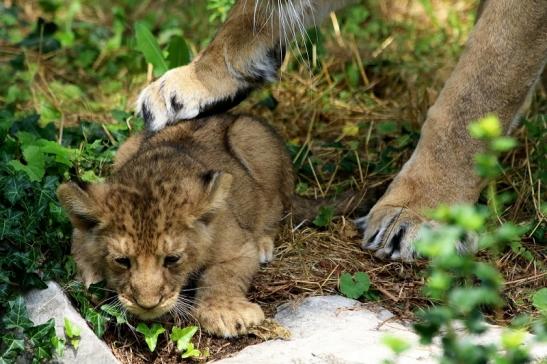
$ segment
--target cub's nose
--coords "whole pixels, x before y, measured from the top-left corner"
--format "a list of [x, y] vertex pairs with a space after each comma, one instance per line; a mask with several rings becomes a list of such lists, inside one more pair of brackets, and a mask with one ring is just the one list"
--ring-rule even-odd
[[163, 297], [161, 296], [158, 298], [152, 298], [134, 297], [134, 302], [141, 308], [147, 310], [151, 310], [158, 306], [161, 302]]

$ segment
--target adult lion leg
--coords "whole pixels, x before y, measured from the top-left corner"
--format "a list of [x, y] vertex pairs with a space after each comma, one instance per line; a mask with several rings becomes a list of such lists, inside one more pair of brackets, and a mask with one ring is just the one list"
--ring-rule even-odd
[[284, 48], [294, 37], [316, 22], [320, 22], [329, 12], [345, 5], [348, 0], [238, 0], [225, 23], [209, 46], [188, 65], [170, 70], [159, 79], [148, 86], [141, 93], [137, 102], [137, 110], [144, 118], [148, 129], [156, 130], [182, 119], [190, 119], [200, 115], [226, 110], [243, 100], [252, 89], [265, 82], [275, 80], [284, 55]]
[[[441, 203], [476, 202], [483, 185], [482, 181], [473, 171], [473, 156], [484, 149], [484, 144], [468, 136], [467, 125], [490, 112], [500, 117], [506, 132], [517, 115], [524, 100], [541, 74], [547, 59], [547, 2], [543, 0], [498, 0], [486, 2], [481, 16], [452, 75], [447, 81], [435, 104], [430, 108], [416, 150], [393, 181], [384, 195], [376, 204], [365, 218], [358, 220], [364, 230], [363, 247], [375, 251], [378, 257], [396, 259], [411, 260], [416, 256], [412, 244], [421, 225], [428, 222], [423, 214], [424, 210], [435, 207]], [[459, 250], [469, 249], [463, 241]]]

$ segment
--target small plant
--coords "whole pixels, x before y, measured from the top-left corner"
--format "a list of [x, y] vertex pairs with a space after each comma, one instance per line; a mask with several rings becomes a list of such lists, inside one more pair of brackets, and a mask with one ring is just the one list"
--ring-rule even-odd
[[324, 227], [329, 225], [334, 215], [334, 208], [333, 208], [329, 206], [321, 206], [317, 215], [313, 220], [313, 224], [318, 227]]
[[73, 348], [77, 349], [79, 346], [80, 341], [81, 329], [73, 323], [68, 319], [64, 317], [64, 329], [65, 335], [68, 340]]
[[339, 287], [342, 294], [348, 298], [357, 299], [359, 298], [369, 291], [370, 285], [370, 279], [367, 273], [361, 272], [356, 272], [353, 277], [348, 273], [342, 273], [339, 280]]
[[[471, 235], [479, 235], [479, 248], [497, 252], [513, 242], [519, 241], [526, 228], [506, 223], [496, 226], [488, 222], [496, 216], [504, 201], [496, 192], [494, 178], [502, 171], [497, 159], [500, 153], [513, 147], [516, 143], [511, 138], [502, 136], [500, 122], [494, 117], [490, 116], [470, 125], [471, 135], [483, 141], [487, 147], [485, 152], [476, 156], [477, 173], [488, 180], [488, 208], [467, 205], [451, 206], [441, 206], [431, 213], [431, 217], [443, 223], [440, 227], [424, 228], [416, 245], [420, 254], [430, 260], [428, 278], [423, 292], [436, 304], [431, 308], [418, 312], [419, 322], [414, 325], [415, 331], [420, 335], [422, 343], [431, 343], [434, 337], [440, 337], [443, 350], [441, 362], [448, 363], [524, 363], [530, 360], [527, 348], [523, 346], [525, 327], [508, 328], [504, 333], [499, 345], [484, 345], [472, 340], [470, 336], [484, 333], [487, 329], [483, 315], [484, 310], [501, 308], [504, 303], [502, 296], [503, 280], [496, 268], [489, 264], [480, 261], [472, 254], [458, 254], [456, 247], [458, 243]], [[544, 292], [540, 290], [534, 296], [534, 303], [542, 306]], [[462, 323], [466, 334], [457, 333], [458, 323]]]
[[127, 318], [124, 312], [120, 311], [116, 306], [109, 304], [104, 304], [101, 306], [101, 310], [116, 319], [116, 324], [119, 325], [127, 323]]
[[189, 326], [184, 328], [180, 328], [175, 326], [172, 330], [170, 338], [175, 344], [176, 342], [177, 350], [181, 353], [181, 357], [184, 358], [200, 357], [202, 355], [200, 350], [196, 349], [191, 342], [192, 337], [194, 336], [198, 329], [198, 327], [194, 326]]
[[151, 352], [154, 352], [156, 348], [157, 342], [159, 335], [165, 332], [165, 328], [161, 324], [155, 323], [149, 328], [147, 324], [140, 322], [136, 328], [136, 331], [143, 334], [148, 347]]

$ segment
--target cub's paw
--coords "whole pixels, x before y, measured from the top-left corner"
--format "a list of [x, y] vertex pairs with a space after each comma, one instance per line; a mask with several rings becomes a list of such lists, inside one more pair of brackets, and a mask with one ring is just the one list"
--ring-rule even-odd
[[259, 305], [250, 302], [244, 298], [222, 297], [218, 297], [214, 299], [206, 299], [200, 302], [196, 310], [196, 314], [201, 326], [206, 332], [226, 338], [246, 334], [250, 327], [260, 324], [264, 319], [264, 314]]
[[273, 256], [274, 248], [274, 242], [272, 238], [270, 237], [263, 237], [259, 239], [258, 244], [259, 261], [262, 264], [270, 263], [273, 259], [274, 255]]
[[[419, 257], [415, 248], [414, 244], [418, 237], [419, 232], [424, 225], [434, 228], [439, 225], [438, 223], [428, 220], [416, 212], [406, 208], [390, 206], [374, 206], [367, 216], [357, 219], [355, 222], [359, 228], [363, 231], [363, 239], [361, 248], [374, 251], [377, 258], [407, 261], [412, 261]], [[463, 253], [475, 251], [477, 246], [477, 238], [473, 235], [466, 235], [463, 239], [457, 242], [456, 248], [459, 253]]]
[[221, 111], [234, 105], [244, 97], [238, 90], [238, 84], [232, 79], [219, 79], [217, 85], [209, 87], [198, 76], [195, 63], [169, 70], [161, 77], [142, 90], [137, 100], [136, 111], [144, 119], [147, 129], [157, 131], [169, 124], [173, 124], [182, 119], [191, 119], [217, 108]]

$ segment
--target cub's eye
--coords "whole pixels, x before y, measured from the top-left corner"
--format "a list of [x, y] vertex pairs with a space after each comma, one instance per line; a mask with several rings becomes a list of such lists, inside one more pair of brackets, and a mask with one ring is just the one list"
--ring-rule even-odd
[[127, 257], [118, 257], [120, 258], [116, 258], [115, 261], [116, 263], [125, 268], [128, 269], [131, 267], [130, 259]]
[[166, 267], [170, 267], [174, 265], [179, 262], [180, 258], [180, 256], [174, 255], [169, 255], [165, 257], [164, 262], [164, 266]]

